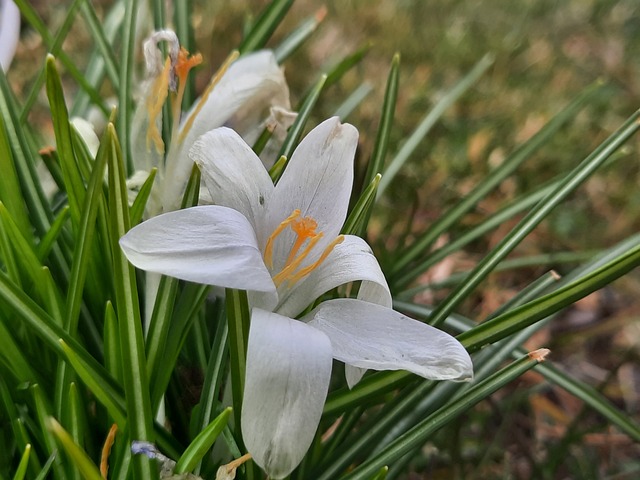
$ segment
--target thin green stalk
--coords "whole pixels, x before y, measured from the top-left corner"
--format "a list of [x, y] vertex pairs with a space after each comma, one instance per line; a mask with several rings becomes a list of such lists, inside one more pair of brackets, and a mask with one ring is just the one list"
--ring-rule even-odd
[[384, 448], [373, 458], [364, 462], [342, 478], [344, 480], [367, 480], [381, 468], [392, 463], [414, 448], [422, 444], [439, 429], [511, 381], [520, 376], [544, 360], [549, 350], [543, 350], [532, 352], [511, 364], [470, 388], [463, 397], [449, 403], [432, 414]]
[[429, 322], [437, 327], [491, 272], [539, 223], [543, 221], [556, 206], [572, 192], [576, 189], [625, 142], [640, 129], [640, 112], [636, 112], [615, 132], [599, 146], [564, 179], [547, 197], [535, 206], [519, 224], [487, 255], [469, 275], [434, 311]]

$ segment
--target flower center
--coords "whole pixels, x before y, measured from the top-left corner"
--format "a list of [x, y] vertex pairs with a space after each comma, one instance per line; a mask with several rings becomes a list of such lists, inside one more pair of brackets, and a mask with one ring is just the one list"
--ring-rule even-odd
[[340, 235], [327, 246], [317, 260], [304, 268], [299, 267], [323, 236], [323, 232], [317, 232], [317, 222], [311, 217], [301, 217], [301, 211], [297, 208], [275, 229], [267, 241], [264, 252], [264, 260], [269, 269], [273, 268], [273, 246], [277, 237], [288, 227], [296, 234], [296, 239], [280, 272], [273, 276], [274, 283], [278, 287], [286, 281], [290, 284], [295, 283], [309, 274], [324, 262], [335, 246], [343, 242], [344, 236]]

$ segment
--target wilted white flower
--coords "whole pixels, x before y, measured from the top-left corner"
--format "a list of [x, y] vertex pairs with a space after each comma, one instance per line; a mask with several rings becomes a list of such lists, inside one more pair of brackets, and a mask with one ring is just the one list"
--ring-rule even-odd
[[[182, 196], [191, 171], [192, 162], [188, 155], [188, 151], [198, 137], [210, 130], [225, 125], [234, 128], [248, 141], [254, 141], [264, 127], [271, 127], [282, 139], [282, 134], [291, 123], [289, 92], [282, 70], [278, 65], [272, 52], [266, 50], [246, 55], [237, 60], [237, 54], [232, 55], [213, 77], [202, 95], [185, 115], [181, 116], [181, 105], [188, 74], [191, 68], [201, 63], [202, 59], [199, 55], [190, 56], [186, 50], [180, 47], [176, 34], [170, 30], [163, 30], [154, 33], [144, 44], [145, 59], [149, 78], [142, 87], [143, 97], [139, 103], [133, 120], [132, 149], [135, 170], [148, 172], [154, 167], [158, 168], [158, 175], [147, 207], [148, 217], [179, 208]], [[162, 122], [162, 108], [169, 96], [174, 122], [169, 149], [165, 157], [165, 146], [161, 136]], [[168, 42], [168, 58], [164, 59], [158, 45], [160, 41]], [[140, 186], [139, 180], [130, 182], [131, 187]]]

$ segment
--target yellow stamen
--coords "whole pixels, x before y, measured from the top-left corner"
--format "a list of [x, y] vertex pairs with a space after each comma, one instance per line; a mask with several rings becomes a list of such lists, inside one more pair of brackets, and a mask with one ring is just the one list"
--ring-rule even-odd
[[203, 107], [214, 88], [219, 82], [230, 66], [239, 56], [239, 52], [235, 51], [230, 54], [216, 73], [212, 78], [207, 88], [201, 97], [193, 112], [186, 121], [178, 139], [179, 142], [182, 142], [191, 128], [195, 119]]
[[158, 129], [156, 118], [161, 114], [163, 105], [168, 95], [169, 77], [171, 66], [170, 58], [167, 58], [162, 73], [155, 78], [151, 87], [151, 95], [149, 95], [147, 102], [147, 110], [149, 121], [146, 138], [147, 149], [150, 153], [152, 144], [158, 153], [164, 154], [164, 143], [161, 134]]
[[309, 255], [323, 237], [323, 232], [317, 232], [318, 222], [311, 217], [299, 218], [301, 214], [300, 210], [296, 209], [275, 229], [267, 241], [263, 256], [265, 263], [269, 269], [273, 269], [273, 245], [277, 237], [289, 226], [297, 237], [280, 272], [272, 277], [274, 284], [278, 287], [285, 282], [295, 283], [309, 274], [324, 262], [335, 246], [344, 241], [344, 236], [340, 235], [331, 242], [316, 261], [296, 272], [302, 263]]
[[172, 101], [172, 112], [174, 120], [174, 125], [178, 125], [180, 120], [180, 116], [182, 101], [186, 86], [186, 81], [190, 70], [196, 66], [202, 64], [202, 57], [199, 53], [189, 57], [189, 53], [185, 48], [181, 48], [178, 57], [174, 70], [178, 80], [178, 89], [175, 96]]
[[325, 260], [335, 247], [340, 244], [344, 241], [344, 235], [340, 235], [327, 246], [318, 260], [312, 264], [302, 269], [290, 278], [288, 279], [290, 283], [295, 283], [310, 273], [318, 267]]
[[[291, 263], [287, 265], [276, 275], [273, 278], [274, 283], [278, 288], [285, 280], [291, 280], [293, 272], [297, 269], [302, 262], [308, 255], [324, 234], [320, 233], [310, 239], [304, 250]], [[313, 264], [317, 266], [317, 262]], [[307, 266], [304, 270], [308, 268]]]
[[299, 217], [301, 213], [299, 209], [297, 209], [292, 212], [292, 214], [288, 217], [276, 228], [268, 239], [265, 247], [264, 256], [265, 263], [268, 268], [273, 268], [273, 243], [278, 235], [288, 226], [293, 222]]
[[305, 217], [292, 223], [291, 229], [297, 234], [297, 239], [290, 252], [289, 256], [285, 262], [285, 266], [289, 266], [296, 256], [298, 251], [307, 238], [311, 239], [317, 236], [316, 230], [317, 226], [317, 222], [310, 217]]

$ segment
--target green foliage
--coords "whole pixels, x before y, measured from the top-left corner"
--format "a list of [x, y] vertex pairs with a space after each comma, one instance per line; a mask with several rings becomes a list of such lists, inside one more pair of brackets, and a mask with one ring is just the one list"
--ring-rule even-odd
[[[158, 170], [152, 170], [131, 205], [126, 180], [133, 171], [131, 153], [137, 42], [138, 2], [115, 1], [104, 17], [88, 1], [73, 0], [58, 31], [53, 33], [29, 2], [15, 0], [26, 20], [50, 51], [24, 99], [13, 91], [4, 72], [0, 71], [0, 391], [0, 478], [102, 478], [97, 465], [107, 460], [112, 478], [159, 478], [156, 461], [130, 452], [132, 441], [150, 441], [176, 462], [173, 474], [213, 479], [220, 464], [246, 453], [240, 432], [250, 308], [248, 292], [228, 289], [223, 298], [208, 287], [150, 274], [143, 277], [128, 263], [118, 244], [123, 234], [142, 221]], [[413, 221], [408, 204], [398, 220], [380, 215], [381, 199], [415, 158], [420, 144], [454, 104], [464, 98], [499, 58], [486, 54], [439, 98], [413, 131], [397, 142], [396, 116], [402, 99], [400, 54], [391, 60], [384, 95], [376, 111], [377, 134], [362, 135], [371, 158], [362, 169], [361, 187], [355, 189], [343, 234], [368, 235], [374, 243], [408, 222], [396, 249], [381, 252], [396, 308], [420, 320], [449, 329], [474, 356], [476, 379], [468, 385], [426, 381], [406, 372], [375, 372], [350, 389], [340, 374], [334, 376], [317, 439], [292, 479], [396, 479], [406, 465], [422, 458], [421, 448], [429, 442], [442, 449], [460, 434], [463, 415], [482, 421], [482, 408], [492, 395], [533, 369], [544, 379], [539, 388], [554, 384], [634, 441], [640, 442], [640, 424], [595, 387], [557, 366], [542, 364], [547, 352], [526, 353], [523, 345], [568, 306], [624, 276], [640, 264], [640, 240], [631, 236], [609, 250], [569, 252], [511, 260], [505, 259], [583, 184], [605, 166], [616, 169], [621, 149], [640, 129], [640, 113], [635, 113], [572, 169], [504, 204], [493, 214], [474, 224], [466, 223], [480, 202], [517, 173], [585, 109], [604, 98], [600, 82], [584, 91], [509, 155], [428, 227]], [[343, 114], [354, 112], [371, 89], [361, 80], [355, 88], [345, 88], [372, 47], [368, 44], [338, 60], [301, 93], [297, 114], [270, 175], [277, 183], [293, 151], [324, 103], [335, 107], [334, 96], [341, 96]], [[527, 264], [539, 267], [548, 264], [578, 265], [561, 281], [545, 274], [496, 307], [480, 322], [469, 321], [464, 305], [495, 272]], [[492, 231], [526, 211], [526, 215], [491, 245], [483, 259], [467, 272], [450, 274], [437, 285], [423, 279], [431, 268], [487, 237]], [[242, 55], [267, 46], [292, 5], [292, 0], [272, 0], [248, 30], [238, 48]], [[275, 49], [278, 61], [295, 61], [298, 50], [313, 39], [322, 19], [315, 15], [305, 18]], [[86, 115], [93, 106], [108, 120], [95, 159], [69, 119], [72, 115]], [[83, 72], [64, 46], [79, 11], [96, 49]], [[45, 86], [56, 149], [43, 152], [43, 133], [26, 120]], [[188, 46], [195, 37], [189, 18], [189, 2], [176, 2], [175, 18], [182, 42]], [[194, 167], [181, 207], [198, 204], [200, 171]], [[453, 453], [438, 460], [453, 472], [458, 457], [478, 458], [454, 441]], [[415, 296], [435, 289], [452, 289], [434, 305], [423, 305]], [[108, 430], [115, 423], [120, 428], [110, 457], [100, 458]], [[150, 2], [155, 27], [168, 23], [163, 1]], [[41, 160], [56, 184], [55, 195], [45, 193], [46, 178], [35, 167]], [[264, 478], [250, 462], [237, 471], [240, 478]], [[119, 107], [110, 120], [104, 90], [117, 95]], [[258, 153], [265, 148], [272, 134], [266, 128], [253, 147]], [[70, 108], [66, 87], [70, 78], [80, 90]], [[535, 467], [553, 477], [558, 460], [544, 465], [544, 458]], [[574, 441], [570, 431], [560, 440], [566, 449]], [[443, 246], [436, 242], [446, 234], [452, 239]], [[187, 90], [187, 109], [196, 91]], [[523, 389], [525, 400], [536, 392]]]

